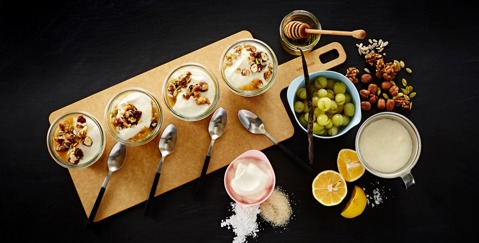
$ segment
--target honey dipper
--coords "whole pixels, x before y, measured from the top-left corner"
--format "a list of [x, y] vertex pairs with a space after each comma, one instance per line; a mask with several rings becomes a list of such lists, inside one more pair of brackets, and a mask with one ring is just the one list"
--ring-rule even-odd
[[366, 33], [364, 30], [360, 29], [352, 31], [325, 30], [319, 29], [311, 29], [311, 26], [309, 24], [299, 21], [291, 21], [286, 24], [283, 29], [285, 36], [291, 39], [296, 40], [306, 38], [311, 34], [337, 35], [344, 36], [351, 36], [358, 39], [363, 39], [366, 37]]

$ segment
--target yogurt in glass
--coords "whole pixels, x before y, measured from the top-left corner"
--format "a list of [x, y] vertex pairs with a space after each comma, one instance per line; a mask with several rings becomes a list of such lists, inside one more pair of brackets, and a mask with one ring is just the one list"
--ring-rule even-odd
[[225, 81], [229, 88], [235, 93], [242, 96], [256, 96], [265, 92], [273, 83], [278, 65], [276, 57], [271, 48], [265, 43], [257, 39], [247, 38], [248, 39], [243, 39], [233, 44], [224, 52], [220, 65], [220, 70]]
[[116, 140], [128, 145], [141, 145], [153, 139], [157, 134], [162, 121], [161, 113], [161, 109], [157, 101], [151, 94], [144, 90], [140, 89], [131, 89], [120, 93], [114, 97], [108, 104], [105, 116], [107, 117], [109, 130]]
[[219, 89], [216, 77], [203, 65], [195, 63], [187, 63], [172, 71], [165, 81], [163, 89], [164, 100], [167, 106], [174, 116], [183, 120], [191, 121], [195, 121], [203, 119], [212, 113], [215, 109], [219, 100]]

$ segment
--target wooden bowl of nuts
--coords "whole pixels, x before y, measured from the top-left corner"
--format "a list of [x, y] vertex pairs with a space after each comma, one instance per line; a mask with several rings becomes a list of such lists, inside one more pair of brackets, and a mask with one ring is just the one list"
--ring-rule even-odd
[[[337, 137], [347, 133], [350, 129], [359, 124], [361, 117], [360, 97], [354, 84], [343, 74], [333, 71], [320, 71], [318, 72], [310, 73], [311, 90], [312, 94], [312, 109], [314, 109], [313, 128], [313, 136], [319, 138], [328, 139]], [[290, 108], [294, 115], [295, 119], [303, 130], [307, 133], [307, 126], [309, 115], [309, 109], [307, 105], [306, 96], [305, 80], [303, 74], [292, 81], [287, 90], [287, 100]]]

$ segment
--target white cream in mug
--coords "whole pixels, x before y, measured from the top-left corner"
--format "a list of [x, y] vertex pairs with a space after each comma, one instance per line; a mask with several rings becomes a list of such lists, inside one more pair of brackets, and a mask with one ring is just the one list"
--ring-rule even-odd
[[230, 187], [236, 199], [244, 203], [254, 203], [259, 201], [265, 197], [271, 191], [273, 183], [273, 176], [270, 170], [265, 163], [265, 162], [256, 158], [249, 157], [245, 157], [237, 160], [235, 163], [232, 170], [229, 171], [228, 177], [230, 181]]
[[128, 95], [121, 100], [118, 104], [116, 108], [118, 111], [116, 118], [121, 118], [125, 111], [125, 109], [128, 105], [132, 105], [136, 107], [141, 112], [141, 117], [136, 125], [132, 125], [132, 126], [128, 128], [124, 128], [117, 130], [119, 137], [124, 140], [127, 140], [133, 137], [139, 133], [145, 128], [149, 128], [151, 123], [153, 114], [152, 108], [152, 104], [150, 99], [147, 95], [137, 92], [135, 92]]
[[373, 122], [364, 128], [359, 141], [360, 153], [367, 165], [378, 172], [389, 173], [399, 170], [405, 166], [408, 162], [412, 153], [413, 145], [412, 139], [407, 129], [399, 122], [392, 119], [381, 119]]
[[187, 100], [184, 95], [188, 92], [188, 88], [184, 88], [180, 89], [176, 97], [176, 101], [172, 108], [175, 112], [181, 116], [186, 117], [197, 117], [205, 113], [210, 108], [210, 104], [214, 102], [216, 92], [216, 88], [215, 84], [212, 79], [208, 74], [201, 70], [197, 68], [189, 68], [188, 70], [191, 74], [190, 78], [191, 78], [190, 84], [197, 84], [201, 82], [206, 82], [208, 85], [208, 90], [201, 92], [201, 96], [205, 97], [209, 100], [209, 104], [197, 104], [195, 99], [190, 96]]

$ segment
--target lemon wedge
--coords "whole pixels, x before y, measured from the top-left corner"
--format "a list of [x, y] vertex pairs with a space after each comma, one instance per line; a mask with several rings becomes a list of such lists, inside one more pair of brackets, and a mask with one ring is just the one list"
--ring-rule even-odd
[[364, 191], [361, 187], [357, 186], [354, 186], [350, 200], [347, 203], [341, 213], [341, 217], [342, 216], [346, 218], [354, 218], [362, 214], [365, 209], [367, 204], [367, 200], [366, 195]]

